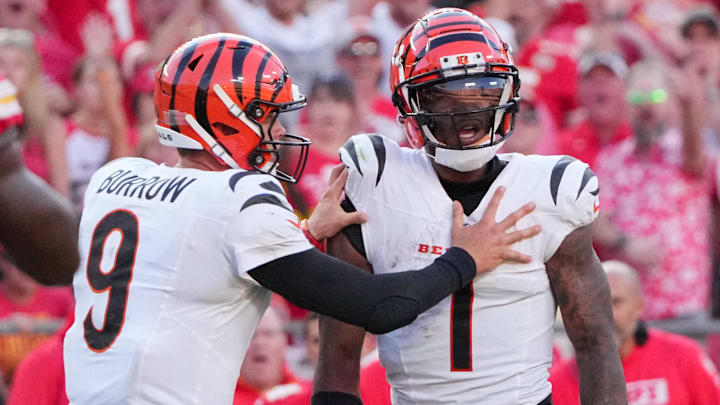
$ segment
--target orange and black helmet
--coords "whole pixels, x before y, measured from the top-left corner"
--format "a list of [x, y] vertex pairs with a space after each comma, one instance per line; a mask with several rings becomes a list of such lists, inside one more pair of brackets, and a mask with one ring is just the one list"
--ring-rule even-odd
[[[296, 182], [304, 169], [310, 142], [307, 138], [286, 134], [280, 139], [272, 139], [271, 130], [280, 113], [300, 109], [306, 105], [306, 99], [292, 82], [283, 62], [266, 46], [248, 37], [234, 34], [218, 33], [195, 38], [180, 47], [160, 65], [157, 72], [154, 95], [157, 118], [156, 128], [161, 143], [180, 148], [205, 150], [227, 167], [261, 171], [288, 182]], [[280, 146], [299, 147], [298, 161], [291, 174], [278, 170]]]
[[[395, 46], [390, 69], [390, 84], [393, 102], [398, 110], [399, 118], [411, 146], [421, 148], [427, 145], [445, 149], [474, 149], [496, 146], [511, 134], [514, 128], [514, 119], [519, 101], [518, 93], [520, 84], [517, 68], [513, 64], [509, 46], [487, 22], [466, 10], [451, 8], [442, 8], [429, 13], [410, 26]], [[435, 90], [446, 93], [479, 92], [489, 91], [500, 95], [495, 105], [465, 110], [434, 112], [423, 105], [423, 92]], [[440, 141], [435, 131], [439, 123], [446, 121], [459, 128], [463, 120], [483, 121], [487, 128], [487, 136], [479, 143], [467, 146], [454, 147]]]

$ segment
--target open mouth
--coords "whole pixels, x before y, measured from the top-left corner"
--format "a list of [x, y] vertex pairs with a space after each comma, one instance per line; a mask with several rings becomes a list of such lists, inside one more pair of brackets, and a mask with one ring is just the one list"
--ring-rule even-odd
[[460, 141], [462, 146], [469, 146], [477, 143], [482, 140], [486, 136], [487, 132], [481, 127], [477, 125], [465, 125], [459, 129], [458, 133], [458, 137]]

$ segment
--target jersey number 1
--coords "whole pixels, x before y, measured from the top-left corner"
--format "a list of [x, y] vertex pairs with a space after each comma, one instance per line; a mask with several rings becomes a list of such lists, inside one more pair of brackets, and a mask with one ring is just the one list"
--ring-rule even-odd
[[[93, 323], [92, 318], [93, 306], [88, 312], [84, 320], [84, 336], [89, 348], [98, 353], [108, 350], [120, 333], [124, 324], [129, 287], [132, 276], [138, 242], [138, 219], [132, 212], [125, 210], [117, 210], [109, 213], [97, 224], [92, 236], [86, 271], [88, 282], [93, 292], [100, 293], [107, 291], [109, 295], [102, 328], [98, 330]], [[105, 273], [101, 268], [101, 262], [103, 258], [106, 241], [109, 235], [115, 231], [121, 232], [121, 239], [119, 243], [112, 268]]]
[[474, 294], [472, 282], [454, 294], [453, 293], [451, 307], [450, 344], [451, 357], [451, 371], [472, 371], [472, 306]]

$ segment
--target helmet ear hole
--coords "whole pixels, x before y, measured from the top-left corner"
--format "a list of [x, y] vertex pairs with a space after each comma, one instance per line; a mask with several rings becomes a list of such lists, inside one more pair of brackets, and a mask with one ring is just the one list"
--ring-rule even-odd
[[247, 106], [246, 110], [246, 114], [251, 118], [256, 121], [260, 121], [265, 116], [265, 112], [261, 106], [256, 102], [252, 102]]
[[251, 166], [261, 166], [265, 161], [266, 160], [262, 153], [261, 153], [257, 151], [253, 151], [249, 156], [248, 160]]
[[224, 135], [228, 136], [229, 135], [233, 135], [239, 132], [238, 129], [235, 128], [221, 122], [213, 122], [215, 123], [211, 124], [213, 128], [217, 130]]

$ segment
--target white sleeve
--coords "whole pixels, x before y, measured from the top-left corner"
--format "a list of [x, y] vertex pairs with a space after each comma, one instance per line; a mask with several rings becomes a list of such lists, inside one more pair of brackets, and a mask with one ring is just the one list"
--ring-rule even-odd
[[239, 213], [232, 218], [227, 226], [226, 246], [231, 259], [235, 264], [236, 271], [241, 276], [248, 271], [276, 259], [304, 251], [312, 248], [299, 227], [299, 222], [283, 192], [264, 190], [257, 192], [245, 200], [239, 208]]
[[567, 235], [575, 229], [591, 224], [599, 214], [599, 185], [598, 178], [586, 163], [564, 155], [557, 161], [552, 170], [550, 178], [550, 189], [552, 201], [556, 208], [556, 215], [554, 215], [554, 231], [551, 234], [545, 258], [546, 262], [555, 252]]
[[386, 139], [379, 135], [371, 134], [367, 135], [357, 135], [350, 138], [340, 150], [340, 157], [343, 163], [348, 167], [349, 175], [345, 187], [345, 193], [358, 210], [365, 209], [368, 198], [372, 195], [382, 177], [386, 162], [386, 150], [385, 145]]

